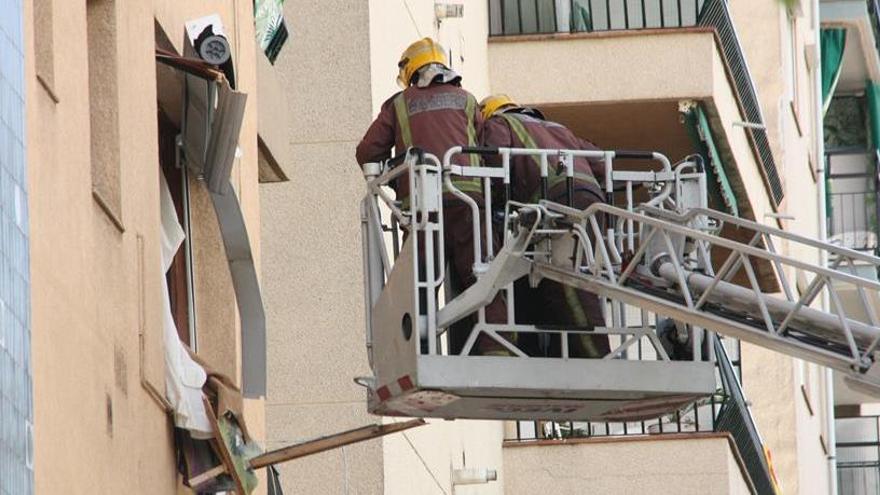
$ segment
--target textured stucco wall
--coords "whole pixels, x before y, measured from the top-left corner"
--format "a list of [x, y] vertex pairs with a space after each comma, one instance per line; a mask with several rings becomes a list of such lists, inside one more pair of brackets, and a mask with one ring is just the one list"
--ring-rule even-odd
[[28, 195], [25, 146], [25, 111], [23, 11], [21, 1], [8, 0], [0, 3], [0, 495], [27, 495], [33, 493], [32, 446], [31, 426], [33, 422], [30, 316], [30, 291], [28, 207]]
[[[286, 95], [285, 119], [278, 122], [289, 141], [289, 156], [278, 158], [290, 181], [261, 186], [263, 226], [263, 278], [268, 320], [269, 382], [267, 401], [268, 447], [272, 448], [378, 421], [366, 413], [364, 390], [352, 382], [353, 377], [368, 374], [364, 335], [360, 228], [358, 204], [363, 191], [363, 178], [354, 160], [354, 149], [371, 117], [369, 53], [369, 15], [367, 2], [286, 0], [285, 19], [291, 35], [273, 67]], [[308, 494], [341, 493], [382, 493], [382, 441], [375, 440], [305, 458], [280, 466], [286, 492]]]
[[[160, 274], [159, 181], [154, 24], [156, 18], [175, 43], [183, 41], [183, 20], [219, 12], [230, 34], [241, 88], [246, 92], [255, 90], [250, 4], [238, 1], [234, 12], [229, 2], [115, 2], [117, 33], [116, 46], [106, 47], [116, 58], [118, 121], [114, 139], [118, 139], [122, 228], [116, 226], [92, 197], [90, 139], [109, 139], [107, 135], [91, 136], [89, 115], [94, 105], [107, 105], [110, 101], [90, 102], [85, 3], [54, 2], [54, 16], [50, 24], [55, 42], [46, 48], [44, 35], [33, 30], [33, 1], [26, 1], [25, 7], [27, 114], [31, 224], [31, 246], [36, 488], [37, 493], [177, 493], [178, 485], [170, 419], [141, 385], [142, 379], [164, 392]], [[195, 225], [197, 298], [202, 297], [198, 316], [220, 313], [226, 316], [215, 326], [200, 326], [199, 336], [204, 358], [222, 371], [238, 376], [237, 316], [224, 255], [216, 233], [216, 214], [195, 200], [193, 219]], [[242, 157], [233, 173], [255, 252], [259, 247], [255, 108], [250, 101], [241, 134]], [[38, 83], [33, 55], [38, 50], [53, 55], [55, 77], [51, 93]], [[259, 440], [263, 436], [261, 400], [246, 404], [248, 428]], [[205, 188], [196, 182], [194, 192]]]
[[[496, 41], [489, 43], [489, 72], [492, 91], [508, 93], [516, 100], [528, 103], [562, 103], [585, 102], [594, 103], [633, 100], [669, 100], [710, 97], [713, 90], [712, 58], [716, 51], [713, 35], [707, 32], [664, 32], [660, 34], [642, 35], [635, 31], [623, 35], [598, 33], [587, 38], [577, 37], [570, 39], [522, 41]], [[626, 76], [626, 84], [621, 84], [622, 74], [633, 74], [637, 68], [638, 77]], [[523, 77], [523, 67], [529, 67], [530, 77]]]
[[726, 437], [678, 439], [653, 438], [649, 440], [573, 443], [562, 445], [506, 446], [504, 452], [506, 479], [504, 484], [506, 493], [602, 494], [647, 493], [654, 495], [714, 494], [721, 495], [746, 495], [750, 492]]

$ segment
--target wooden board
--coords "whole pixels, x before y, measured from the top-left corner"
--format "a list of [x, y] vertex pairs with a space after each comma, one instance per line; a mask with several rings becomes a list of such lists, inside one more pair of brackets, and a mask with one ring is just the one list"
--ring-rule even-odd
[[221, 434], [218, 421], [211, 404], [207, 398], [203, 396], [207, 416], [212, 427], [213, 438], [210, 440], [215, 450], [220, 457], [226, 473], [233, 479], [236, 493], [240, 495], [248, 495], [244, 488], [244, 484], [237, 472], [230, 452]]
[[407, 422], [367, 426], [342, 432], [268, 452], [251, 459], [250, 464], [252, 468], [256, 469], [310, 455], [359, 442], [375, 438], [426, 424], [423, 419], [414, 419]]

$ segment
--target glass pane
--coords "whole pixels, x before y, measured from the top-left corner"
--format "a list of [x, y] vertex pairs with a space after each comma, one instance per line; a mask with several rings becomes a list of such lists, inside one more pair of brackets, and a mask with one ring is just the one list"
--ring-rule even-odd
[[520, 0], [519, 4], [520, 8], [520, 13], [522, 17], [522, 33], [534, 33], [538, 32], [538, 24], [536, 4], [535, 0]]
[[843, 418], [835, 420], [836, 440], [838, 444], [861, 442], [878, 442], [877, 433], [877, 418], [873, 417], [862, 417], [858, 418]]
[[648, 28], [661, 27], [662, 23], [661, 14], [661, 0], [645, 0], [644, 17], [645, 21], [644, 26]]
[[490, 20], [490, 35], [498, 35], [503, 34], [503, 29], [501, 11], [501, 0], [490, 0], [489, 4]]
[[629, 16], [625, 8], [626, 6], [628, 9], [628, 5], [625, 5], [626, 0], [613, 0], [609, 2], [606, 2], [610, 11], [611, 23], [611, 29], [621, 30], [623, 29], [627, 29], [629, 25], [628, 20]]
[[557, 31], [556, 18], [556, 7], [555, 9], [556, 0], [537, 0], [538, 10], [538, 28], [541, 33], [551, 33]]
[[862, 467], [838, 466], [838, 492], [841, 494], [871, 494], [880, 492], [880, 470], [875, 467]]
[[502, 0], [503, 10], [503, 18], [504, 34], [518, 34], [522, 31], [520, 30], [519, 5], [519, 0]]
[[605, 2], [597, 0], [573, 0], [571, 15], [572, 19], [571, 24], [571, 30], [575, 32], [599, 30], [607, 30], [608, 27], [606, 14], [607, 10]]
[[856, 447], [846, 447], [838, 446], [837, 455], [838, 463], [841, 465], [851, 464], [862, 465], [877, 463], [880, 459], [878, 459], [878, 450], [877, 446]]

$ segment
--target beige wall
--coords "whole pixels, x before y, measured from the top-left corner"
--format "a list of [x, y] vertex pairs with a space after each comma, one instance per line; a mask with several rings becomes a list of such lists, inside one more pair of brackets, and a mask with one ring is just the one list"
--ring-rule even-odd
[[[621, 104], [651, 108], [646, 103], [657, 101], [676, 102], [690, 100], [704, 103], [709, 109], [709, 116], [719, 146], [728, 150], [733, 161], [727, 165], [734, 168], [740, 183], [740, 211], [746, 216], [762, 219], [765, 213], [773, 212], [755, 154], [743, 127], [735, 126], [743, 118], [714, 34], [708, 31], [683, 31], [670, 30], [650, 33], [631, 32], [599, 33], [554, 39], [497, 40], [489, 43], [491, 85], [493, 91], [509, 94], [515, 99], [529, 103], [552, 106], [576, 104], [588, 107], [592, 105]], [[663, 126], [647, 131], [653, 136], [669, 136], [669, 141], [680, 139], [685, 132], [678, 120], [666, 119]], [[630, 78], [625, 86], [620, 83], [620, 74], [630, 73], [632, 67], [639, 67], [639, 77]], [[532, 76], [525, 78], [520, 74], [523, 66], [532, 67]], [[634, 124], [631, 131], [635, 137], [646, 130]], [[690, 139], [685, 137], [687, 149], [691, 149]], [[621, 126], [621, 132], [631, 132], [626, 126]], [[669, 156], [674, 162], [683, 156]], [[646, 109], [645, 119], [653, 118]], [[635, 143], [636, 148], [645, 148]]]
[[727, 437], [722, 436], [690, 437], [683, 439], [657, 437], [649, 439], [627, 439], [623, 441], [594, 441], [563, 443], [552, 445], [510, 445], [503, 448], [506, 473], [505, 488], [509, 494], [527, 494], [550, 493], [563, 495], [588, 493], [595, 494], [649, 493], [653, 495], [681, 495], [692, 494], [745, 495], [751, 493]]
[[[760, 99], [769, 137], [786, 193], [780, 212], [795, 218], [783, 221], [783, 228], [803, 235], [818, 237], [817, 185], [809, 168], [817, 166], [814, 151], [813, 73], [807, 67], [808, 45], [812, 43], [810, 2], [801, 2], [803, 11], [796, 24], [796, 46], [792, 49], [789, 17], [781, 3], [750, 0], [731, 3], [732, 13]], [[787, 493], [826, 493], [828, 468], [820, 437], [825, 431], [824, 373], [817, 366], [751, 346], [743, 346], [743, 382], [761, 433], [771, 451], [782, 489]], [[795, 250], [783, 245], [782, 250], [793, 257], [814, 263], [818, 262], [817, 252], [807, 250]], [[769, 224], [772, 220], [757, 218]]]
[[[267, 400], [268, 448], [274, 447], [379, 421], [366, 413], [365, 390], [353, 383], [353, 377], [369, 374], [365, 348], [359, 206], [364, 181], [354, 159], [354, 148], [371, 119], [371, 104], [368, 6], [366, 2], [287, 0], [284, 4], [286, 22], [291, 35], [274, 65], [275, 75], [287, 92], [286, 118], [278, 122], [289, 140], [290, 155], [278, 158], [290, 181], [261, 186], [261, 203], [263, 219], [263, 284], [268, 321], [269, 385]], [[280, 467], [286, 492], [307, 494], [382, 493], [382, 442], [374, 440], [295, 461]]]
[[[468, 421], [464, 420], [448, 421], [437, 420], [408, 432], [405, 437], [401, 435], [388, 436], [383, 440], [384, 458], [384, 494], [393, 495], [441, 493], [440, 488], [448, 494], [465, 495], [501, 494], [505, 493], [527, 493], [505, 488], [505, 474], [501, 452], [503, 433], [500, 421]], [[487, 468], [496, 470], [498, 479], [485, 484], [452, 486], [452, 471], [464, 468], [475, 469]]]
[[400, 90], [396, 82], [398, 61], [401, 53], [411, 43], [422, 37], [430, 36], [441, 43], [448, 52], [452, 51], [451, 66], [463, 76], [462, 86], [480, 99], [489, 94], [487, 38], [488, 34], [488, 11], [486, 2], [466, 2], [463, 18], [443, 20], [438, 28], [434, 20], [433, 2], [411, 0], [408, 4], [412, 17], [403, 4], [381, 0], [370, 0], [370, 53], [372, 98], [374, 113], [378, 113], [381, 103]]
[[[509, 93], [514, 99], [530, 104], [590, 102], [595, 103], [621, 101], [698, 99], [712, 96], [713, 88], [712, 60], [716, 55], [713, 35], [708, 32], [690, 32], [666, 31], [660, 34], [644, 35], [635, 31], [625, 34], [601, 34], [552, 40], [496, 41], [489, 43], [489, 68], [492, 91]], [[639, 77], [627, 78], [627, 84], [621, 84], [621, 74], [631, 73], [633, 67], [639, 67]], [[523, 66], [534, 72], [530, 77], [523, 77]]]
[[[198, 7], [179, 2], [116, 2], [117, 44], [111, 49], [117, 56], [118, 122], [121, 211], [122, 230], [116, 226], [92, 197], [90, 138], [90, 125], [89, 79], [86, 31], [86, 3], [54, 2], [54, 92], [57, 104], [36, 79], [34, 60], [33, 4], [25, 1], [27, 112], [31, 230], [32, 317], [35, 427], [35, 480], [37, 493], [176, 493], [177, 481], [171, 424], [168, 416], [140, 384], [142, 375], [157, 390], [164, 391], [160, 274], [157, 121], [154, 49], [154, 16], [177, 44], [183, 39], [183, 20], [214, 12], [221, 14], [231, 37], [241, 89], [249, 93], [255, 86], [250, 5], [243, 1], [234, 13], [228, 2], [201, 2]], [[200, 321], [210, 321], [210, 315], [222, 314], [215, 324], [199, 327], [204, 358], [222, 370], [238, 377], [240, 354], [234, 300], [214, 215], [199, 184], [194, 184], [194, 213], [197, 273]], [[249, 104], [241, 134], [242, 156], [232, 177], [239, 192], [255, 253], [259, 247], [259, 215], [256, 182], [255, 106]], [[248, 403], [247, 423], [252, 433], [262, 439], [262, 401]]]

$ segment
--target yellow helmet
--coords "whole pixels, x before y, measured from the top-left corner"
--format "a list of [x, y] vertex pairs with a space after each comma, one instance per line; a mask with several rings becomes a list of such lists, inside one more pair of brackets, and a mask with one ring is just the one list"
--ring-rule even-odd
[[398, 84], [403, 88], [408, 87], [413, 75], [417, 70], [426, 65], [432, 63], [438, 63], [448, 68], [448, 64], [445, 52], [442, 46], [429, 37], [426, 37], [411, 44], [402, 54], [398, 63], [399, 73], [397, 80]]
[[487, 97], [482, 100], [479, 105], [480, 106], [480, 110], [484, 119], [488, 119], [497, 111], [505, 107], [512, 106], [519, 106], [516, 102], [506, 94], [495, 94]]

